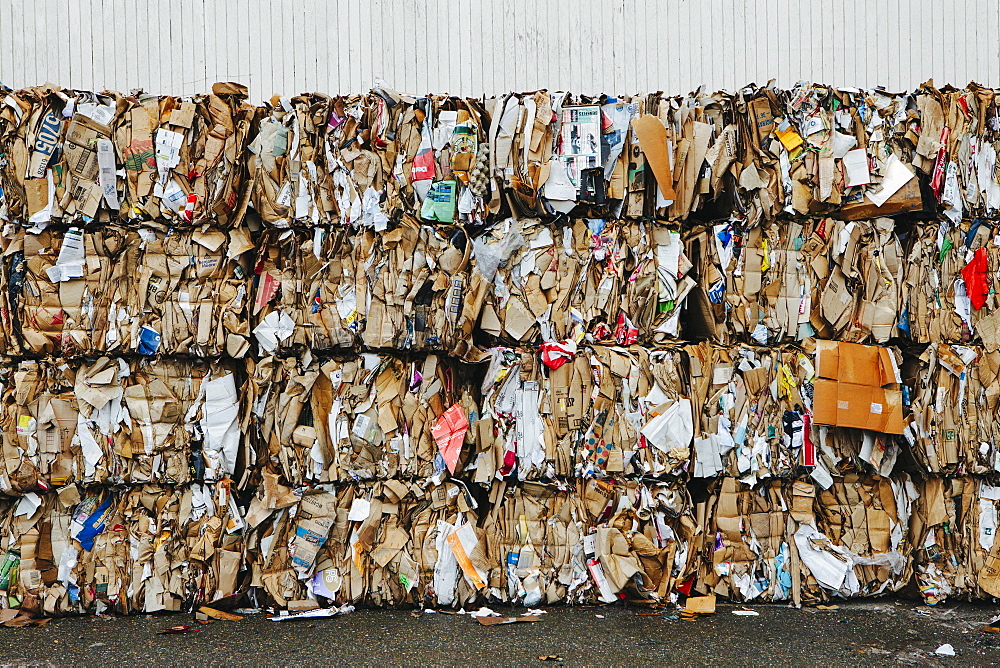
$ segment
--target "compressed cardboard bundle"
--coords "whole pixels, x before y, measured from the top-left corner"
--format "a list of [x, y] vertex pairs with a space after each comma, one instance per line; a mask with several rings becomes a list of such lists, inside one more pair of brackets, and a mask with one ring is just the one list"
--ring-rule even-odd
[[475, 270], [490, 284], [478, 329], [508, 344], [521, 345], [546, 342], [587, 340], [603, 344], [664, 343], [679, 338], [681, 305], [697, 283], [685, 275], [690, 268], [680, 233], [664, 225], [609, 219], [576, 220], [562, 225], [549, 225], [538, 219], [508, 219], [474, 241]]
[[691, 403], [685, 392], [686, 367], [680, 349], [649, 350], [638, 346], [614, 347], [582, 346], [566, 356], [544, 350], [538, 358], [532, 351], [495, 348], [490, 350], [491, 357], [482, 382], [483, 418], [472, 426], [478, 431], [479, 454], [473, 480], [487, 485], [495, 477], [514, 475], [520, 480], [603, 477], [623, 473], [657, 478], [682, 475], [688, 462], [692, 426]]
[[6, 241], [3, 266], [9, 312], [5, 330], [6, 354], [81, 356], [108, 353], [169, 354], [242, 357], [249, 351], [249, 280], [252, 244], [246, 230], [236, 229], [226, 233], [211, 227], [178, 232], [159, 225], [130, 230], [120, 227], [49, 229], [37, 234], [19, 231]]
[[918, 483], [919, 498], [915, 504], [911, 531], [914, 545], [915, 583], [928, 604], [935, 605], [950, 598], [973, 599], [1000, 596], [1000, 541], [996, 540], [1000, 502], [1000, 487], [993, 486], [981, 478], [970, 476], [945, 477], [931, 476]]
[[995, 173], [997, 112], [993, 91], [971, 83], [966, 89], [936, 89], [930, 81], [911, 93], [852, 90], [802, 82], [790, 90], [749, 86], [735, 94], [695, 92], [686, 96], [650, 95], [596, 99], [545, 90], [483, 99], [405, 95], [381, 86], [367, 94], [332, 98], [318, 93], [272, 99], [261, 108], [246, 104], [246, 87], [230, 83], [214, 84], [212, 94], [182, 98], [95, 93], [48, 86], [3, 92], [0, 134], [7, 159], [3, 170], [5, 217], [31, 226], [79, 217], [120, 222], [163, 217], [179, 225], [212, 221], [225, 227], [241, 221], [249, 201], [267, 224], [282, 227], [340, 222], [381, 229], [404, 213], [434, 222], [481, 224], [498, 215], [549, 217], [565, 214], [675, 220], [727, 218], [734, 210], [747, 230], [786, 214], [860, 219], [937, 209], [954, 222], [1000, 209], [1000, 184]]
[[721, 347], [705, 343], [685, 348], [690, 359], [691, 397], [696, 415], [692, 453], [692, 475], [697, 478], [728, 475], [752, 485], [763, 478], [792, 476], [807, 466], [815, 481], [827, 488], [833, 476], [860, 470], [887, 476], [893, 471], [902, 446], [894, 435], [903, 433], [903, 404], [898, 351], [890, 348], [808, 339], [808, 348], [781, 347], [769, 348], [751, 346]]
[[703, 331], [716, 340], [762, 344], [798, 341], [810, 336], [857, 342], [871, 340], [882, 343], [900, 334], [897, 327], [903, 309], [903, 251], [892, 219], [843, 221], [815, 218], [775, 222], [738, 233], [731, 223], [722, 223], [689, 232], [687, 241], [696, 269], [693, 273], [708, 297], [711, 317], [704, 317]]
[[211, 95], [177, 98], [40, 88], [0, 92], [0, 356], [1, 427], [0, 590], [30, 613], [172, 610], [245, 592], [293, 610], [361, 602], [379, 605], [663, 601], [682, 593], [720, 594], [737, 600], [810, 602], [887, 593], [915, 582], [929, 601], [1000, 594], [1000, 546], [993, 545], [1000, 492], [989, 483], [1000, 462], [993, 436], [1000, 344], [995, 334], [1000, 254], [992, 218], [1000, 208], [995, 92], [975, 86], [937, 90], [929, 82], [913, 93], [843, 90], [813, 84], [686, 96], [588, 97], [541, 91], [481, 100], [408, 96], [381, 86], [362, 96], [306, 94], [250, 106], [243, 86], [217, 83]]
[[611, 479], [579, 481], [572, 487], [527, 482], [507, 489], [502, 496], [490, 498], [496, 501], [483, 522], [491, 565], [488, 593], [492, 598], [531, 606], [543, 602], [611, 602], [623, 597], [638, 601], [668, 599], [676, 584], [687, 578], [689, 543], [697, 530], [684, 483]]
[[381, 87], [369, 94], [332, 98], [318, 94], [273, 99], [261, 111], [260, 129], [250, 146], [249, 166], [254, 178], [252, 203], [266, 223], [279, 227], [337, 222], [384, 230], [389, 219], [404, 213], [443, 223], [471, 222], [485, 217], [489, 193], [487, 174], [486, 114], [481, 101], [438, 96], [415, 98]]
[[826, 491], [805, 480], [771, 480], [755, 488], [728, 477], [716, 480], [707, 499], [695, 504], [695, 515], [702, 530], [691, 547], [699, 564], [692, 591], [716, 594], [744, 601], [768, 601], [819, 602], [832, 597], [869, 596], [901, 589], [911, 578], [909, 521], [917, 490], [905, 474], [892, 478], [851, 474], [836, 479]]
[[490, 133], [490, 174], [515, 215], [530, 216], [569, 213], [576, 205], [634, 218], [658, 215], [680, 220], [723, 192], [723, 177], [737, 155], [737, 127], [725, 120], [731, 108], [731, 96], [724, 93], [669, 97], [658, 96], [608, 98], [602, 103], [561, 92], [538, 91], [532, 94], [513, 94], [493, 100]]
[[254, 472], [274, 472], [295, 487], [316, 482], [441, 476], [462, 470], [475, 448], [477, 432], [468, 427], [479, 413], [470, 372], [449, 358], [430, 355], [411, 357], [366, 353], [333, 358], [314, 358], [307, 364], [293, 357], [268, 357], [255, 364], [246, 386], [240, 426]]
[[928, 345], [919, 356], [908, 358], [905, 369], [910, 390], [910, 412], [904, 434], [918, 463], [929, 473], [955, 475], [989, 475], [1000, 469], [1000, 434], [996, 434], [997, 426], [995, 419], [1000, 386], [1000, 352], [990, 352], [983, 348], [941, 344]]
[[123, 489], [100, 486], [83, 491], [71, 483], [57, 492], [35, 493], [0, 503], [1, 548], [5, 554], [0, 587], [7, 594], [6, 601], [26, 611], [44, 615], [114, 612], [126, 613], [189, 609], [192, 603], [213, 601], [236, 593], [243, 562], [243, 536], [245, 524], [225, 481], [214, 485], [195, 484], [179, 486], [140, 485]]
[[337, 604], [362, 602], [383, 605], [420, 604], [466, 606], [483, 601], [506, 601], [529, 605], [558, 602], [613, 601], [626, 596], [642, 601], [667, 594], [686, 565], [688, 539], [694, 529], [684, 488], [663, 483], [593, 481], [574, 487], [529, 483], [496, 489], [487, 512], [473, 487], [454, 480], [441, 483], [392, 480], [321, 487], [298, 498], [268, 475], [250, 504], [246, 519], [250, 532], [246, 541], [253, 581], [280, 604], [294, 608], [314, 601]]
[[51, 221], [99, 221], [121, 223], [162, 218], [180, 226], [210, 222], [226, 227], [240, 223], [247, 205], [245, 149], [253, 130], [257, 109], [246, 102], [247, 87], [232, 83], [215, 83], [212, 94], [182, 98], [66, 90], [50, 85], [5, 93], [0, 118], [0, 150], [6, 157], [2, 171], [3, 202], [7, 219], [39, 230]]
[[218, 480], [236, 474], [243, 442], [237, 424], [241, 397], [237, 391], [237, 371], [230, 365], [205, 361], [152, 360], [103, 357], [95, 361], [25, 361], [8, 365], [0, 418], [3, 455], [0, 483], [2, 494], [22, 494], [78, 482], [85, 484], [181, 484], [196, 480]]
[[476, 549], [484, 535], [477, 525], [477, 502], [462, 483], [451, 481], [434, 484], [393, 480], [320, 487], [298, 497], [274, 477], [266, 474], [247, 510], [247, 563], [251, 572], [251, 585], [258, 586], [281, 607], [315, 606], [316, 602], [369, 602], [381, 605], [419, 604], [464, 605], [475, 600], [486, 564], [484, 551]]
[[997, 243], [995, 222], [978, 218], [953, 224], [943, 223], [914, 228], [906, 266], [904, 293], [906, 308], [905, 331], [910, 339], [923, 343], [951, 342], [956, 343], [981, 342], [989, 351], [1000, 349], [1000, 340], [997, 335], [1000, 318], [996, 313], [1000, 305], [997, 301], [997, 272], [1000, 267], [1000, 247]]
[[471, 238], [459, 227], [436, 229], [408, 217], [382, 233], [336, 227], [330, 234], [318, 228], [313, 233], [265, 232], [258, 250], [257, 275], [253, 298], [253, 330], [261, 353], [358, 347], [442, 351], [464, 356], [471, 348], [471, 337], [486, 290], [485, 281], [470, 268]]

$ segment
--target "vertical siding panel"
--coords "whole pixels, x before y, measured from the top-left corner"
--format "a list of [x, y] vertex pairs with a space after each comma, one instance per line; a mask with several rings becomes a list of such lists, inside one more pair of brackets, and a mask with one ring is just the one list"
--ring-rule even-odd
[[[404, 16], [402, 24], [397, 21], [398, 28], [396, 34], [397, 41], [396, 48], [396, 61], [399, 65], [399, 73], [403, 81], [401, 85], [403, 90], [417, 91], [421, 94], [428, 92], [421, 89], [415, 76], [415, 71], [414, 53], [406, 48], [407, 43], [415, 43], [419, 44], [419, 49], [430, 49], [430, 42], [420, 44], [419, 41], [420, 37], [411, 34], [415, 26], [414, 19], [413, 5], [404, 1], [396, 0], [396, 7], [404, 5], [404, 11], [397, 15]], [[438, 35], [424, 35], [427, 40], [436, 39]], [[427, 56], [431, 56], [429, 50]]]
[[25, 62], [24, 68], [25, 76], [29, 73], [40, 69], [43, 70], [33, 76], [31, 81], [26, 82], [26, 85], [36, 85], [44, 82], [44, 68], [39, 68], [38, 54], [36, 52], [36, 8], [32, 5], [22, 2], [21, 7], [23, 14], [24, 50], [23, 50]]
[[[571, 41], [574, 30], [571, 23], [567, 18], [572, 7], [571, 0], [558, 0], [559, 12], [562, 19], [557, 42], [560, 47], [557, 61], [557, 85], [561, 90], [575, 92], [575, 83], [572, 79]], [[501, 82], [501, 89], [510, 91], [514, 88], [504, 82]]]
[[989, 76], [989, 85], [1000, 86], [1000, 13], [992, 10], [994, 4], [993, 0], [981, 0], [980, 15], [985, 17], [985, 24], [980, 31], [980, 52], [984, 56], [982, 61], [977, 60], [977, 64], [984, 61], [987, 65]]
[[394, 13], [395, 0], [382, 0], [382, 26], [383, 40], [382, 59], [383, 67], [378, 75], [392, 85], [399, 87], [400, 83], [396, 81], [400, 76], [400, 67], [396, 62], [393, 50], [396, 40], [396, 26], [393, 19]]
[[[484, 18], [487, 13], [481, 3], [468, 3], [470, 12], [469, 25], [471, 34], [476, 35], [483, 45], [483, 54], [468, 54], [471, 70], [471, 75], [467, 83], [468, 89], [467, 97], [481, 97], [485, 89], [484, 73], [487, 65], [492, 59], [489, 55], [493, 53], [492, 36], [484, 23]], [[538, 11], [542, 12], [546, 11], [547, 3], [543, 3]], [[544, 53], [541, 65], [545, 66]]]
[[174, 85], [179, 87], [178, 92], [184, 94], [189, 92], [189, 83], [195, 76], [195, 64], [194, 51], [192, 47], [192, 28], [194, 9], [193, 4], [194, 0], [181, 0], [181, 13], [180, 22], [173, 34], [181, 37], [172, 44], [180, 49], [179, 58], [173, 59], [171, 64], [174, 71], [173, 79]]
[[359, 35], [357, 31], [357, 22], [358, 4], [347, 0], [338, 0], [343, 7], [342, 17], [345, 23], [341, 28], [340, 33], [344, 38], [341, 53], [348, 52], [349, 66], [346, 70], [350, 84], [351, 90], [364, 90], [372, 86], [371, 81], [362, 81], [359, 50]]
[[[632, 0], [633, 13], [630, 21], [624, 21], [625, 25], [623, 32], [630, 31], [631, 35], [617, 32], [611, 33], [606, 39], [602, 56], [598, 63], [607, 63], [613, 56], [613, 46], [606, 43], [612, 39], [621, 40], [626, 45], [630, 40], [634, 40], [634, 47], [636, 51], [636, 66], [631, 85], [627, 87], [617, 86], [614, 91], [616, 95], [624, 93], [634, 93], [645, 87], [650, 66], [649, 57], [649, 50], [654, 36], [650, 30], [650, 8], [646, 0]], [[599, 88], [601, 83], [595, 82]]]
[[[614, 73], [606, 92], [614, 94], [626, 91], [634, 92], [638, 90], [637, 76], [644, 56], [645, 45], [645, 32], [642, 28], [642, 20], [636, 18], [636, 0], [618, 0], [611, 9], [612, 14], [606, 30], [601, 27], [594, 29], [595, 36], [602, 38], [601, 58], [596, 60], [595, 67], [588, 78], [588, 88], [591, 93], [600, 93], [602, 76], [598, 69], [604, 69], [614, 63]], [[616, 50], [613, 45], [604, 42], [614, 40], [621, 48]], [[602, 25], [598, 19], [598, 26]]]
[[759, 0], [748, 0], [745, 7], [744, 24], [744, 47], [747, 51], [746, 58], [746, 80], [762, 83], [774, 75], [766, 71], [763, 65], [767, 39], [763, 36], [767, 34], [760, 29], [760, 19], [765, 11], [764, 4]]
[[[15, 87], [16, 85], [12, 78], [13, 60], [12, 39], [8, 39], [0, 40], [0, 85]], [[0, 2], [0, 34], [9, 35], [12, 33], [11, 24], [11, 19], [12, 3]]]
[[192, 21], [189, 28], [193, 52], [192, 58], [194, 62], [192, 79], [193, 83], [189, 85], [188, 92], [193, 94], [205, 90], [207, 76], [206, 71], [206, 36], [207, 32], [205, 0], [196, 0], [192, 7]]
[[207, 91], [216, 80], [238, 80], [250, 85], [254, 100], [309, 91], [339, 93], [367, 91], [376, 76], [409, 93], [447, 92], [468, 96], [495, 95], [508, 90], [565, 89], [577, 93], [633, 94], [658, 89], [680, 95], [704, 84], [706, 90], [735, 89], [751, 81], [761, 84], [773, 77], [784, 87], [803, 79], [834, 85], [908, 90], [931, 77], [938, 84], [1000, 86], [1000, 10], [997, 0], [962, 0], [952, 3], [923, 0], [729, 0], [511, 0], [503, 4], [464, 0], [105, 0], [0, 0], [0, 81], [15, 88], [50, 81], [69, 87], [123, 90], [137, 88], [174, 95]]
[[711, 89], [732, 89], [736, 86], [732, 81], [732, 74], [728, 62], [720, 56], [730, 47], [721, 40], [722, 33], [720, 29], [721, 25], [730, 21], [731, 19], [727, 10], [725, 0], [712, 0], [712, 14], [708, 18], [709, 22], [705, 32], [714, 33], [713, 41], [709, 45], [709, 59], [711, 63], [711, 68], [708, 75], [711, 79]]
[[[460, 22], [461, 18], [460, 7], [463, 3], [446, 2], [444, 11], [447, 16], [447, 33], [438, 37], [438, 41], [442, 43], [442, 49], [447, 52], [448, 72], [448, 83], [447, 92], [453, 95], [460, 95], [466, 84], [462, 77], [463, 67], [463, 60], [467, 54], [467, 50], [461, 47], [463, 30]], [[426, 89], [425, 72], [415, 72], [416, 76], [423, 81]], [[524, 77], [524, 70], [519, 70], [519, 76]], [[522, 44], [524, 43], [522, 30], [518, 32], [522, 35]]]
[[121, 5], [114, 0], [103, 0], [103, 21], [99, 28], [101, 39], [98, 43], [97, 48], [111, 68], [104, 86], [127, 93], [129, 89], [129, 82], [126, 74], [127, 64], [126, 54], [123, 47], [124, 41], [120, 32], [124, 30], [124, 19]]
[[[954, 6], [943, 12], [943, 24], [939, 24], [938, 34], [943, 33], [941, 38], [943, 55], [941, 62], [943, 66], [942, 79], [939, 85], [949, 83], [960, 85], [968, 82], [957, 81], [956, 60], [955, 53], [959, 44], [964, 43], [956, 32], [955, 13], [963, 3], [959, 0]], [[943, 37], [943, 35], [949, 35], [950, 39]]]
[[789, 77], [790, 39], [780, 37], [788, 35], [788, 13], [792, 10], [789, 6], [789, 0], [776, 0], [774, 14], [773, 25], [777, 35], [775, 61], [771, 74], [777, 81], [778, 85], [785, 85]]
[[811, 0], [804, 0], [800, 3], [795, 1], [791, 3], [794, 18], [792, 30], [801, 37], [795, 40], [798, 46], [798, 58], [792, 63], [793, 73], [788, 85], [792, 85], [800, 80], [809, 78], [812, 71], [812, 60], [811, 35], [807, 32], [803, 34], [802, 30], [811, 30]]
[[136, 30], [133, 39], [133, 44], [129, 59], [136, 62], [137, 72], [135, 79], [137, 85], [147, 91], [154, 93], [160, 92], [158, 77], [155, 72], [158, 68], [157, 61], [152, 58], [152, 47], [158, 27], [155, 22], [150, 20], [148, 9], [145, 3], [140, 0], [128, 0], [126, 7], [126, 26], [130, 31], [134, 31], [134, 26], [145, 26], [148, 36], [143, 38]]
[[[9, 85], [16, 89], [27, 85], [27, 74], [25, 66], [28, 62], [25, 39], [26, 30], [14, 28], [10, 34], [10, 38], [13, 55], [9, 77]], [[20, 0], [14, 0], [11, 6], [12, 11], [11, 20], [11, 26], [24, 26], [24, 8]]]
[[[246, 25], [247, 42], [249, 47], [248, 58], [245, 60], [241, 59], [241, 66], [246, 68], [247, 72], [244, 82], [249, 86], [250, 100], [255, 103], [264, 97], [261, 72], [263, 66], [263, 52], [264, 48], [260, 32], [266, 18], [264, 14], [265, 8], [261, 7], [256, 15], [240, 25]], [[249, 12], [241, 10], [240, 15], [248, 16]]]
[[[563, 43], [560, 38], [562, 29], [560, 25], [564, 20], [562, 4], [557, 0], [551, 0], [547, 5], [545, 57], [546, 61], [544, 87], [551, 91], [565, 90], [568, 84], [562, 75], [562, 68], [564, 60]], [[502, 81], [496, 80], [490, 90], [492, 95], [499, 96], [508, 91], [508, 87], [504, 85]], [[492, 20], [497, 23], [496, 12], [492, 12], [494, 16]]]
[[[484, 56], [478, 59], [480, 71], [479, 87], [473, 93], [478, 96], [491, 96], [497, 93], [498, 82], [496, 78], [497, 60], [500, 52], [499, 48], [502, 43], [502, 36], [498, 35], [495, 29], [495, 19], [491, 3], [473, 3], [473, 10], [479, 17], [476, 23], [483, 37], [484, 43], [488, 49]], [[556, 9], [551, 1], [543, 4], [549, 20], [557, 14]], [[546, 58], [546, 76], [548, 76], [552, 64]], [[550, 44], [545, 44], [545, 48], [551, 48]]]
[[[681, 71], [684, 51], [689, 47], [689, 36], [685, 34], [681, 13], [682, 9], [679, 4], [667, 3], [669, 21], [675, 31], [675, 38], [669, 46], [669, 58], [668, 63], [670, 75], [668, 87], [665, 91], [669, 94], [680, 92], [684, 86], [684, 76]], [[727, 28], [732, 26], [727, 22]], [[728, 39], [726, 43], [732, 43]]]
[[210, 30], [206, 40], [206, 50], [212, 53], [214, 57], [214, 63], [211, 69], [206, 66], [207, 83], [205, 91], [210, 90], [213, 83], [221, 81], [238, 81], [238, 53], [241, 43], [245, 43], [245, 34], [237, 30], [236, 26], [238, 7], [232, 3], [219, 3], [214, 17], [215, 25]]
[[851, 51], [853, 47], [853, 40], [852, 36], [855, 28], [856, 18], [853, 12], [853, 0], [840, 3], [836, 13], [839, 23], [838, 38], [834, 43], [840, 61], [838, 69], [838, 79], [835, 85], [839, 87], [850, 86], [851, 74], [852, 63], [851, 58]]
[[61, 0], [47, 0], [49, 5], [49, 12], [53, 29], [48, 40], [48, 49], [49, 57], [53, 59], [54, 75], [53, 81], [62, 86], [66, 87], [69, 77], [69, 41], [70, 25], [68, 19], [68, 6]]
[[[737, 41], [740, 37], [737, 33], [736, 4], [731, 0], [712, 0], [713, 17], [708, 18], [712, 23], [705, 29], [713, 35], [712, 42], [709, 46], [709, 53], [713, 54], [711, 64], [702, 63], [700, 67], [704, 78], [712, 78], [717, 88], [734, 88], [742, 73], [737, 72], [740, 48]], [[676, 86], [670, 89], [669, 94], [682, 91], [680, 87]], [[676, 21], [674, 26], [680, 33], [680, 27]], [[701, 41], [701, 34], [697, 39]]]
[[568, 71], [568, 79], [571, 85], [572, 91], [577, 94], [586, 93], [583, 89], [581, 60], [582, 62], [582, 50], [581, 46], [579, 20], [580, 13], [579, 12], [580, 3], [573, 3], [577, 8], [573, 15], [577, 19], [573, 22], [575, 24], [570, 36], [571, 43], [569, 51], [571, 60], [570, 61]]
[[280, 62], [282, 66], [276, 77], [276, 91], [285, 96], [290, 97], [299, 93], [301, 87], [299, 79], [301, 72], [299, 65], [299, 53], [301, 49], [300, 35], [296, 34], [295, 27], [295, 16], [298, 3], [287, 0], [279, 0], [277, 4], [281, 7], [281, 25], [282, 33], [280, 42], [276, 45], [280, 52]]
[[733, 70], [739, 86], [742, 86], [753, 80], [754, 73], [750, 65], [751, 58], [749, 41], [755, 39], [756, 35], [746, 27], [749, 19], [747, 3], [740, 0], [735, 0], [735, 10], [733, 15], [734, 23], [732, 31], [735, 49], [741, 54], [737, 61], [737, 65]]
[[253, 42], [254, 33], [250, 28], [247, 7], [235, 6], [229, 12], [227, 20], [227, 31], [235, 31], [236, 36], [234, 48], [230, 51], [227, 64], [228, 75], [227, 79], [252, 87], [250, 72], [254, 71], [251, 65], [250, 55], [255, 49]]
[[[83, 49], [80, 39], [80, 2], [69, 2], [63, 7], [68, 23], [66, 34], [66, 59], [67, 63], [66, 80], [61, 84], [67, 87], [77, 87], [77, 79], [79, 75], [79, 62]], [[0, 3], [0, 34], [10, 35], [10, 30], [6, 18], [7, 9], [3, 7], [4, 3]], [[2, 40], [0, 47], [0, 63], [9, 62], [10, 54], [5, 48], [9, 48], [10, 40]], [[0, 69], [0, 82], [6, 74]]]
[[[422, 95], [429, 93], [447, 93], [453, 88], [451, 71], [448, 65], [448, 53], [451, 49], [435, 49], [432, 45], [443, 39], [447, 41], [449, 34], [449, 27], [443, 23], [448, 20], [448, 0], [429, 0], [424, 3], [417, 3], [414, 8], [415, 23], [414, 28], [420, 34], [426, 36], [426, 41], [413, 50], [410, 56], [414, 65], [413, 72], [410, 76], [409, 88]], [[450, 47], [455, 48], [457, 41]]]
[[544, 3], [526, 2], [523, 8], [523, 30], [526, 36], [526, 47], [528, 51], [523, 67], [525, 71], [525, 85], [532, 90], [539, 90], [547, 87], [548, 74], [547, 70], [549, 58], [545, 42], [547, 38], [548, 28], [545, 24], [547, 13]]
[[83, 52], [82, 59], [84, 75], [81, 84], [81, 88], [100, 90], [104, 88], [99, 80], [104, 77], [103, 70], [100, 66], [94, 45], [102, 18], [100, 14], [100, 0], [81, 0], [81, 40]]
[[300, 2], [293, 2], [281, 1], [283, 13], [283, 26], [284, 34], [280, 47], [283, 52], [282, 62], [287, 66], [283, 77], [279, 80], [282, 94], [289, 97], [299, 94], [303, 91], [302, 80], [303, 73], [302, 58], [303, 43], [299, 15]]
[[[887, 0], [886, 20], [884, 24], [886, 40], [890, 44], [902, 44], [903, 33], [899, 21], [899, 5], [897, 0]], [[895, 58], [890, 54], [882, 56], [886, 66], [883, 84], [890, 90], [901, 90], [900, 82], [901, 78], [899, 71], [901, 58]]]
[[[514, 19], [515, 31], [518, 36], [518, 47], [516, 51], [516, 73], [515, 80], [518, 88], [525, 91], [530, 91], [535, 87], [531, 70], [533, 59], [530, 28], [527, 22], [529, 0], [517, 0], [514, 4]], [[590, 3], [581, 3], [578, 21], [580, 28], [578, 39], [581, 43], [581, 50], [587, 54], [589, 37], [587, 33], [588, 22], [581, 19], [588, 15], [591, 9]]]
[[[385, 78], [383, 63], [384, 40], [383, 33], [385, 27], [382, 20], [382, 0], [371, 0], [368, 20], [368, 31], [367, 35], [370, 40], [370, 52], [368, 59], [370, 72], [368, 76], [369, 81], [374, 81], [374, 77]], [[329, 54], [335, 53], [330, 43], [326, 38], [321, 36], [320, 43], [317, 48], [318, 66], [321, 75], [319, 85], [325, 85], [326, 78], [323, 74], [324, 63], [329, 63], [330, 59]], [[325, 5], [327, 0], [318, 0], [318, 5]], [[416, 29], [420, 29], [419, 22]]]
[[674, 41], [675, 34], [672, 27], [665, 20], [665, 11], [661, 3], [654, 0], [644, 0], [647, 7], [652, 28], [650, 52], [652, 60], [647, 73], [647, 79], [637, 91], [623, 91], [627, 94], [640, 94], [661, 89], [667, 85], [666, 78], [666, 69], [663, 65], [667, 50], [666, 43]]
[[748, 80], [763, 83], [776, 77], [771, 64], [772, 58], [773, 40], [768, 38], [771, 24], [770, 19], [773, 4], [772, 0], [752, 0], [746, 19], [746, 48], [753, 52], [749, 60]]
[[[313, 82], [314, 52], [313, 26], [308, 16], [308, 11], [312, 0], [302, 0], [292, 3], [291, 13], [293, 18], [293, 31], [289, 46], [295, 56], [297, 74], [296, 79], [297, 87], [294, 92], [298, 94], [312, 91]], [[369, 41], [365, 39], [365, 45]]]
[[[485, 54], [478, 49], [457, 48], [458, 63], [456, 69], [460, 77], [460, 84], [457, 88], [457, 94], [465, 98], [477, 96], [478, 92], [477, 84], [479, 68]], [[476, 35], [476, 44], [483, 44], [478, 23], [478, 13], [473, 6], [478, 3], [460, 2], [455, 10], [456, 19], [455, 34], [462, 35], [461, 42], [468, 45], [470, 36]], [[533, 4], [528, 7], [529, 12], [525, 29], [529, 34], [529, 40], [532, 44], [533, 67], [529, 74], [533, 80], [539, 79], [537, 68], [539, 56], [534, 40], [537, 35], [537, 27], [534, 23], [537, 19], [537, 9]]]
[[39, 84], [51, 80], [51, 64], [45, 53], [45, 33], [47, 25], [46, 7], [44, 3], [36, 3], [31, 10], [26, 12], [28, 38], [28, 44], [30, 45], [32, 62], [36, 63], [35, 67], [40, 71], [33, 84]]
[[210, 90], [212, 83], [219, 80], [220, 59], [219, 52], [223, 50], [231, 38], [227, 34], [220, 19], [224, 14], [226, 3], [218, 3], [211, 0], [202, 0], [201, 12], [204, 29], [198, 36], [203, 55], [203, 81], [199, 82], [195, 88], [196, 93]]
[[280, 8], [276, 4], [265, 3], [260, 7], [265, 10], [266, 21], [260, 26], [260, 42], [262, 46], [261, 69], [262, 77], [260, 95], [262, 99], [268, 99], [277, 92], [275, 84], [275, 75], [278, 70], [276, 63], [281, 53], [280, 48], [272, 48], [272, 42], [276, 46], [280, 45]]
[[163, 69], [167, 67], [166, 61], [170, 56], [169, 45], [161, 38], [156, 38], [169, 34], [169, 11], [163, 4], [152, 2], [148, 0], [136, 0], [136, 19], [140, 25], [149, 25], [150, 38], [141, 42], [140, 52], [136, 57], [145, 59], [148, 79], [145, 85], [150, 92], [158, 94], [175, 94], [163, 77]]
[[[317, 41], [317, 24], [315, 17], [316, 0], [305, 0], [299, 4], [299, 15], [302, 27], [301, 31], [303, 36], [300, 48], [303, 67], [302, 80], [304, 92], [318, 92], [316, 71], [318, 46]], [[363, 37], [364, 51], [370, 48], [371, 40], [365, 32]], [[370, 12], [367, 8], [361, 15], [366, 18]]]
[[926, 6], [930, 3], [932, 10], [932, 19], [930, 26], [924, 25], [929, 29], [932, 47], [931, 58], [924, 80], [928, 77], [933, 77], [937, 87], [945, 83], [944, 79], [945, 75], [943, 66], [944, 58], [941, 28], [943, 24], [943, 8], [942, 3], [919, 0], [924, 7], [924, 12], [926, 16]]

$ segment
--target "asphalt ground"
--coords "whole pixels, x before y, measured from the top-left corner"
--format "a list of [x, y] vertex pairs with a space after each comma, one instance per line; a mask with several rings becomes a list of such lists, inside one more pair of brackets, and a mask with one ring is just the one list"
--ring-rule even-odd
[[[551, 607], [539, 622], [484, 627], [467, 615], [368, 609], [330, 618], [293, 620], [275, 623], [262, 614], [247, 615], [242, 621], [197, 622], [188, 614], [126, 617], [83, 617], [56, 619], [41, 627], [0, 629], [0, 665], [34, 666], [185, 665], [486, 665], [498, 666], [593, 665], [885, 665], [1000, 665], [1000, 634], [985, 633], [982, 627], [1000, 612], [1000, 607], [949, 602], [932, 609], [912, 601], [882, 600], [842, 604], [834, 610], [796, 609], [775, 605], [743, 606], [720, 604], [715, 614], [691, 621], [680, 619], [675, 611], [651, 612], [623, 607]], [[164, 628], [188, 623], [199, 631], [176, 635], [157, 635]], [[957, 654], [953, 657], [935, 655], [936, 648], [950, 642]], [[734, 610], [754, 610], [759, 616], [737, 616]], [[496, 608], [502, 614], [518, 614], [517, 609]], [[539, 657], [554, 655], [560, 658], [542, 662]]]

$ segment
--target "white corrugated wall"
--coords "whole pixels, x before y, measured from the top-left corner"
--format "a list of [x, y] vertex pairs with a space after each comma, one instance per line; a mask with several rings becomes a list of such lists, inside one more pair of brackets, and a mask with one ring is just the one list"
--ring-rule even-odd
[[234, 80], [249, 84], [254, 102], [274, 94], [320, 91], [333, 94], [366, 91], [379, 76], [392, 87], [413, 93], [493, 94], [510, 90], [559, 89], [582, 93], [687, 92], [699, 86], [731, 89], [772, 78], [786, 86], [803, 79], [845, 86], [909, 89], [931, 77], [938, 83], [1000, 85], [1000, 0], [559, 0], [101, 0], [0, 0], [0, 81], [13, 88], [51, 81], [68, 87], [127, 90], [140, 87], [154, 93], [185, 94], [208, 90], [215, 80]]

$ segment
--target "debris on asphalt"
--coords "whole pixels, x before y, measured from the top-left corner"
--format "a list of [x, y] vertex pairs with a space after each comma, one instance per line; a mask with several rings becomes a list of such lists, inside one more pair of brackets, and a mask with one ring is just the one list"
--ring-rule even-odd
[[215, 609], [208, 606], [200, 606], [197, 611], [200, 614], [208, 618], [226, 621], [239, 621], [243, 619], [242, 615], [232, 613]]
[[935, 654], [945, 656], [955, 656], [956, 652], [951, 644], [946, 643], [941, 645], [935, 650]]
[[168, 627], [157, 632], [157, 635], [162, 635], [185, 634], [200, 631], [200, 628], [194, 627], [190, 625], [175, 625], [177, 626]]

